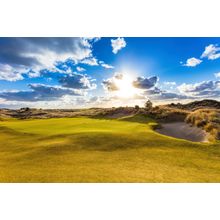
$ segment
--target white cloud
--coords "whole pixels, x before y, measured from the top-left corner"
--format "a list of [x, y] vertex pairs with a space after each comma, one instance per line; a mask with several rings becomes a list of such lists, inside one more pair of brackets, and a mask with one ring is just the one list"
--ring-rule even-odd
[[20, 71], [20, 67], [19, 69], [19, 72], [17, 71], [11, 66], [7, 64], [1, 64], [0, 62], [0, 80], [15, 81], [24, 79], [23, 78], [23, 77]]
[[99, 64], [103, 67], [107, 69], [113, 69], [114, 67], [114, 66], [104, 63], [104, 61], [99, 61]]
[[85, 107], [79, 104], [78, 103], [79, 96], [65, 95], [61, 97], [60, 97], [55, 100], [41, 100], [37, 101], [37, 100], [33, 102], [34, 101], [16, 101], [1, 99], [0, 97], [0, 108], [9, 108], [13, 109], [25, 107], [35, 108], [39, 108], [48, 109], [48, 108], [53, 109], [72, 109], [74, 105], [75, 108], [80, 108]]
[[190, 95], [190, 96], [199, 97], [218, 97], [220, 94], [220, 81], [205, 81], [201, 82], [193, 84], [188, 84], [184, 83], [181, 85], [177, 87], [181, 94]]
[[194, 57], [187, 59], [186, 63], [182, 65], [189, 67], [194, 67], [198, 65], [203, 61]]
[[126, 47], [126, 43], [124, 39], [125, 38], [120, 38], [120, 37], [116, 39], [114, 40], [115, 39], [111, 39], [111, 45], [113, 49], [112, 52], [115, 54], [117, 54], [118, 51], [125, 47]]
[[144, 89], [149, 89], [154, 87], [159, 80], [160, 79], [156, 76], [154, 76], [152, 77], [147, 78], [143, 77], [137, 77], [136, 80], [132, 81], [134, 82], [132, 83], [135, 88]]
[[76, 68], [78, 72], [82, 72], [86, 70], [85, 69], [81, 67], [77, 66]]
[[220, 46], [219, 48], [217, 44], [215, 45], [211, 44], [207, 46], [206, 45], [205, 50], [201, 56], [201, 58], [208, 58], [210, 60], [214, 60], [220, 58], [220, 54], [219, 50], [220, 52]]
[[95, 80], [90, 77], [86, 75], [77, 73], [73, 74], [71, 74], [62, 76], [59, 80], [59, 83], [64, 87], [76, 89], [86, 89], [90, 90], [95, 89], [97, 85], [93, 82]]
[[49, 69], [53, 68], [57, 62], [64, 62], [68, 60], [72, 61], [76, 64], [83, 62], [89, 65], [98, 65], [97, 59], [93, 57], [92, 50], [92, 44], [98, 40], [93, 39], [79, 38], [42, 38], [8, 38], [7, 43], [5, 44], [0, 44], [0, 59], [3, 57], [4, 63], [0, 62], [1, 66], [1, 79], [12, 81], [20, 80], [24, 78], [22, 78], [22, 74], [26, 74], [30, 77], [38, 77], [40, 70], [45, 69]]
[[176, 82], [170, 82], [166, 81], [168, 82], [164, 82], [164, 85], [171, 86], [175, 86], [176, 84]]
[[99, 64], [98, 65], [98, 60], [97, 59], [93, 57], [88, 57], [90, 58], [87, 58], [81, 61], [81, 63], [86, 64], [92, 66], [98, 66]]
[[102, 37], [85, 37], [84, 39], [89, 41], [90, 42], [94, 43], [102, 39], [100, 38]]
[[60, 86], [54, 86], [42, 84], [29, 84], [29, 88], [32, 90], [10, 91], [0, 92], [0, 98], [2, 98], [9, 101], [27, 101], [31, 102], [42, 101], [52, 101], [57, 100], [65, 95], [78, 96], [84, 95], [84, 91], [80, 90], [76, 90], [68, 88], [64, 88]]
[[152, 100], [168, 100], [172, 101], [177, 100], [190, 98], [185, 95], [182, 95], [177, 93], [171, 92], [164, 90], [162, 90], [156, 87], [155, 87], [149, 90], [145, 90], [144, 93], [149, 98]]
[[117, 83], [117, 81], [122, 79], [123, 78], [123, 74], [121, 73], [116, 73], [112, 76], [114, 77], [112, 77], [102, 81], [102, 85], [105, 90], [109, 92], [118, 91], [120, 89]]
[[220, 72], [214, 74], [216, 78], [220, 78]]
[[101, 66], [107, 69], [113, 69], [114, 67], [110, 65], [106, 64], [101, 64]]
[[29, 70], [28, 75], [30, 78], [35, 78], [40, 76], [40, 72], [38, 71], [30, 71]]

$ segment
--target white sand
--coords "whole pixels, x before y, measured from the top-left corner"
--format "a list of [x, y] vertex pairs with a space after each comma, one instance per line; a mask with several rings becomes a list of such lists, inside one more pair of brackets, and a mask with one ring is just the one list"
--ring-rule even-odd
[[162, 128], [161, 129], [157, 129], [157, 133], [158, 132], [165, 135], [170, 136], [177, 138], [183, 139], [195, 142], [208, 142], [207, 133], [203, 130], [202, 129], [197, 127], [193, 127], [188, 124], [184, 122], [174, 122], [172, 123], [166, 123], [162, 124]]

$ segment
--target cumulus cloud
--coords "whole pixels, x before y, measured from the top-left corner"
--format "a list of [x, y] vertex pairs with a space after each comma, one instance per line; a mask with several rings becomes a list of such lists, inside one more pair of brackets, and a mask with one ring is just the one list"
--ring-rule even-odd
[[[132, 82], [133, 86], [138, 90], [134, 90], [134, 94], [133, 95], [128, 97], [127, 99], [129, 100], [133, 100], [133, 102], [136, 100], [145, 100], [149, 98], [156, 101], [163, 100], [172, 100], [185, 99], [192, 98], [184, 94], [179, 94], [179, 93], [162, 90], [156, 86], [156, 85], [158, 81], [158, 77], [157, 76], [153, 76], [153, 77], [146, 78], [142, 77], [138, 77]], [[120, 90], [121, 89], [117, 86], [121, 84], [116, 80], [122, 80], [125, 76], [124, 74], [120, 73], [115, 73], [114, 76], [108, 79], [103, 81], [103, 86], [107, 91], [112, 92]], [[118, 93], [111, 93], [114, 95], [107, 98], [111, 99], [109, 100], [112, 102], [116, 100], [122, 100], [121, 96], [116, 94]], [[177, 84], [174, 82], [168, 82], [166, 84], [175, 86]], [[126, 97], [123, 99], [126, 100]]]
[[187, 99], [191, 98], [191, 97], [184, 95], [183, 95], [176, 93], [164, 91], [162, 92], [157, 96], [154, 97], [154, 100], [176, 100], [183, 99]]
[[119, 89], [119, 88], [114, 80], [115, 79], [110, 78], [110, 79], [103, 80], [102, 83], [103, 86], [106, 91], [111, 91], [109, 92], [114, 91], [120, 90]]
[[207, 46], [206, 45], [205, 50], [201, 56], [201, 58], [208, 58], [210, 60], [214, 60], [220, 58], [220, 46], [219, 48], [217, 44], [213, 45], [215, 44], [211, 44]]
[[36, 108], [48, 108], [55, 109], [60, 108], [65, 109], [82, 108], [86, 107], [87, 108], [97, 106], [103, 107], [103, 103], [99, 97], [87, 96], [81, 96], [65, 95], [61, 97], [60, 98], [47, 100], [46, 99], [42, 100], [31, 101], [25, 100], [20, 101], [10, 100], [5, 100], [0, 98], [0, 108], [12, 108], [12, 109], [24, 107]]
[[116, 72], [114, 75], [114, 78], [119, 79], [119, 80], [123, 79], [124, 76], [123, 73]]
[[78, 72], [84, 72], [86, 70], [84, 68], [77, 66], [76, 69]]
[[113, 69], [114, 67], [112, 65], [106, 64], [101, 64], [101, 66], [107, 69]]
[[114, 67], [114, 66], [104, 63], [104, 61], [99, 61], [99, 64], [103, 67], [107, 69], [113, 69]]
[[159, 94], [163, 91], [157, 87], [155, 87], [148, 90], [145, 90], [143, 94], [148, 95], [152, 95]]
[[157, 76], [152, 76], [154, 77], [147, 78], [141, 77], [137, 77], [137, 78], [134, 82], [133, 80], [133, 85], [135, 88], [144, 89], [149, 89], [155, 86], [158, 80], [159, 80]]
[[155, 100], [172, 100], [185, 99], [189, 98], [188, 96], [172, 92], [169, 92], [165, 90], [162, 90], [156, 87], [153, 88], [145, 91], [144, 90], [144, 95], [147, 95], [150, 99]]
[[75, 73], [73, 74], [65, 75], [60, 77], [59, 79], [59, 83], [64, 87], [76, 89], [94, 89], [96, 88], [96, 84], [92, 82], [95, 81], [86, 75], [77, 73]]
[[176, 86], [176, 82], [172, 81], [167, 81], [163, 82], [164, 87], [167, 88], [171, 89], [171, 90], [175, 88]]
[[110, 91], [115, 91], [119, 90], [119, 88], [114, 81], [110, 80], [112, 79], [106, 79], [108, 80], [103, 80], [102, 84], [105, 90]]
[[81, 63], [86, 64], [92, 66], [98, 66], [99, 64], [98, 65], [98, 60], [97, 59], [93, 57], [88, 57], [90, 58], [83, 59], [81, 62]]
[[220, 78], [220, 72], [214, 74], [216, 78]]
[[102, 39], [100, 38], [102, 37], [85, 37], [84, 39], [88, 40], [90, 42], [94, 43]]
[[84, 107], [90, 107], [98, 104], [102, 102], [101, 101], [100, 97], [96, 96], [92, 96], [90, 97], [77, 97], [75, 100], [75, 104], [81, 107], [83, 106]]
[[50, 101], [57, 100], [57, 99], [66, 95], [77, 96], [83, 95], [83, 93], [79, 90], [75, 90], [61, 87], [57, 86], [52, 86], [41, 84], [29, 84], [29, 88], [32, 90], [20, 91], [11, 91], [1, 92], [0, 94], [0, 98], [11, 101], [27, 101], [31, 102], [40, 101]]
[[122, 80], [123, 78], [123, 74], [121, 73], [116, 72], [113, 77], [110, 78], [102, 81], [103, 88], [107, 91], [112, 92], [112, 91], [116, 91], [120, 89], [117, 84], [117, 80]]
[[[24, 79], [23, 78], [22, 74], [21, 72], [16, 70], [11, 66], [7, 64], [1, 64], [0, 62], [0, 80], [15, 81]], [[25, 71], [24, 69], [23, 71]], [[20, 68], [19, 69], [20, 71]]]
[[209, 97], [213, 97], [220, 93], [220, 81], [203, 81], [203, 82], [192, 84], [188, 84], [184, 83], [178, 87], [178, 89], [182, 94], [194, 96], [199, 97], [199, 96], [203, 97], [204, 96]]
[[126, 47], [126, 40], [125, 42], [124, 38], [120, 38], [120, 37], [116, 39], [111, 39], [112, 52], [115, 54], [117, 54], [119, 50], [120, 50], [125, 47]]
[[187, 59], [186, 63], [182, 65], [185, 66], [190, 67], [194, 67], [198, 65], [203, 61], [194, 57], [191, 58]]
[[[17, 79], [21, 79], [24, 68], [33, 75], [34, 72], [36, 77], [38, 72], [42, 69], [54, 67], [54, 64], [58, 61], [65, 61], [69, 59], [73, 61], [76, 64], [83, 61], [89, 65], [96, 65], [97, 62], [92, 53], [92, 43], [95, 39], [79, 38], [43, 38], [40, 37], [36, 38], [0, 38], [0, 64], [4, 66], [4, 65], [8, 64], [6, 71], [1, 73], [1, 75], [5, 75], [2, 79], [11, 81]], [[8, 70], [11, 69], [10, 73], [9, 75]]]

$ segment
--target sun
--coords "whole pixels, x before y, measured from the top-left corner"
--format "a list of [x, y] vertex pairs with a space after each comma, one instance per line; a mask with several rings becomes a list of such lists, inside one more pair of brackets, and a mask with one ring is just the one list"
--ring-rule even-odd
[[117, 96], [121, 98], [128, 98], [132, 97], [136, 94], [137, 90], [133, 85], [133, 83], [132, 85], [133, 80], [130, 76], [126, 75], [123, 75], [123, 78], [116, 81], [116, 84], [118, 88], [117, 95]]

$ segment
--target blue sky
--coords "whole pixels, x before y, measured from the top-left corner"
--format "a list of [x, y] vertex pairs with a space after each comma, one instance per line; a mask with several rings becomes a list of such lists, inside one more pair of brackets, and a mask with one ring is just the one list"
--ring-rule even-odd
[[157, 104], [172, 102], [184, 102], [208, 98], [219, 99], [220, 91], [220, 38], [160, 38], [143, 38], [111, 37], [109, 38], [0, 38], [0, 107], [11, 108], [18, 108], [26, 106], [44, 108], [64, 108], [105, 107], [131, 105], [132, 106], [136, 104], [143, 105], [148, 98]]

